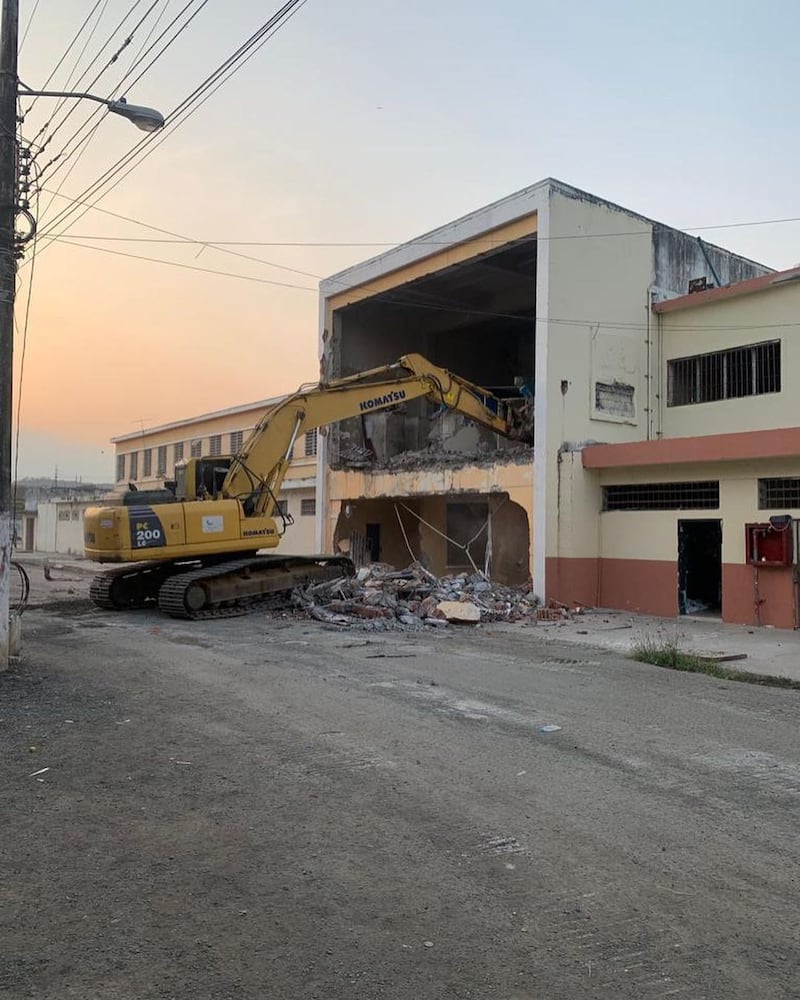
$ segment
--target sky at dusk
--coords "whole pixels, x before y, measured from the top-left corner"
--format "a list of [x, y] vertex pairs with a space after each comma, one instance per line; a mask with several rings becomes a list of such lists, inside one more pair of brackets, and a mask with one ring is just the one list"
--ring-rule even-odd
[[[463, 0], [310, 0], [215, 96], [99, 202], [102, 209], [197, 240], [369, 245], [234, 247], [258, 262], [199, 245], [131, 240], [164, 236], [93, 208], [47, 232], [49, 222], [143, 136], [126, 121], [108, 114], [79, 158], [46, 166], [94, 107], [83, 102], [37, 156], [41, 179], [39, 228], [22, 383], [19, 474], [113, 479], [111, 436], [289, 391], [317, 376], [317, 279], [477, 208], [550, 175], [678, 228], [799, 217], [796, 51], [800, 14], [797, 0], [766, 0], [757, 7], [743, 0], [673, 3], [509, 0], [489, 5]], [[211, 0], [159, 62], [128, 92], [115, 89], [160, 15], [160, 31], [185, 3], [160, 0], [117, 62], [92, 85], [93, 92], [171, 111], [279, 6], [259, 0]], [[31, 88], [42, 87], [95, 0], [21, 0], [22, 30], [36, 7], [20, 56], [20, 78]], [[705, 231], [704, 238], [779, 269], [800, 262], [800, 222]], [[110, 0], [71, 79], [88, 27], [49, 85], [74, 90], [77, 78], [135, 1]], [[17, 393], [30, 269], [30, 252], [18, 275]], [[40, 98], [21, 128], [32, 139], [57, 105]], [[129, 254], [240, 275], [222, 276], [119, 255]], [[120, 30], [105, 53], [108, 58], [126, 36]], [[82, 87], [103, 67], [101, 58]]]

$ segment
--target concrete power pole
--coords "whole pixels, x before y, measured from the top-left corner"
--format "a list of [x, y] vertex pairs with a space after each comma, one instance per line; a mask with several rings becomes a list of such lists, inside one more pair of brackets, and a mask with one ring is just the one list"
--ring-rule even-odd
[[13, 337], [16, 270], [15, 224], [17, 195], [17, 109], [18, 79], [17, 72], [19, 0], [2, 0], [2, 24], [0, 28], [0, 670], [6, 670], [9, 664], [10, 590], [13, 522], [12, 497], [12, 429]]

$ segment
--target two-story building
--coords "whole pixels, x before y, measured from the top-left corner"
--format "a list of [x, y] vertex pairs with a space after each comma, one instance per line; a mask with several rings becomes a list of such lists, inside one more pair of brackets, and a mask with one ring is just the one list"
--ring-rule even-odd
[[[157, 488], [173, 477], [176, 463], [185, 458], [236, 453], [267, 409], [275, 405], [283, 397], [277, 397], [203, 414], [112, 438], [115, 447], [116, 487], [121, 491], [131, 482], [139, 489]], [[283, 546], [288, 553], [310, 554], [315, 551], [316, 478], [317, 432], [312, 430], [296, 441], [291, 463], [278, 498], [283, 511], [291, 515], [294, 523], [287, 527]]]
[[[704, 332], [700, 318], [740, 300], [726, 286], [775, 281], [769, 268], [553, 179], [547, 179], [321, 282], [319, 351], [326, 377], [347, 375], [416, 351], [478, 383], [508, 396], [533, 394], [535, 416], [534, 447], [526, 448], [474, 431], [426, 400], [341, 424], [321, 438], [318, 496], [318, 546], [401, 564], [418, 557], [436, 573], [479, 567], [505, 583], [530, 579], [540, 597], [667, 613], [712, 607], [711, 586], [700, 588], [697, 565], [704, 557], [678, 556], [711, 546], [715, 528], [676, 525], [676, 510], [691, 510], [685, 520], [721, 520], [716, 492], [721, 472], [707, 463], [717, 444], [713, 434], [703, 457], [693, 464], [666, 440], [709, 434], [711, 428], [771, 434], [764, 428], [792, 424], [774, 396], [755, 393], [759, 386], [775, 386], [775, 367], [788, 349], [776, 328], [751, 316], [732, 322], [725, 315]], [[743, 556], [744, 521], [725, 528], [722, 613], [735, 620], [750, 620], [742, 588], [753, 585]], [[695, 356], [740, 347], [719, 399], [694, 385], [707, 371]], [[758, 521], [758, 500], [739, 497], [736, 517]], [[760, 604], [761, 620], [790, 624], [785, 612]], [[648, 500], [627, 495], [636, 483], [653, 490]], [[768, 604], [777, 578], [757, 581]], [[659, 480], [676, 490], [664, 498], [654, 486]], [[667, 456], [654, 472], [652, 455]], [[691, 288], [713, 289], [685, 298]], [[712, 360], [709, 371], [729, 371]], [[699, 307], [705, 294], [714, 304]]]

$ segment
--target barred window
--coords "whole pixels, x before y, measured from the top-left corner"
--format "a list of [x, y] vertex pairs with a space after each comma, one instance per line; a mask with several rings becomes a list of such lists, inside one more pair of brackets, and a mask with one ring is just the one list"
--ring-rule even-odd
[[304, 453], [306, 457], [316, 456], [318, 444], [317, 430], [316, 428], [305, 433], [305, 451]]
[[667, 406], [679, 406], [779, 392], [781, 388], [781, 363], [780, 340], [767, 342], [668, 361]]
[[209, 439], [209, 453], [211, 456], [220, 455], [222, 450], [222, 439], [221, 435], [212, 435]]
[[765, 510], [769, 509], [784, 508], [800, 509], [800, 477], [777, 477], [775, 478], [763, 478], [758, 480], [759, 509]]
[[138, 452], [134, 452], [130, 454], [130, 465], [129, 476], [130, 480], [135, 482], [138, 478]]
[[118, 482], [124, 480], [125, 476], [125, 455], [121, 454], [116, 456], [116, 479]]
[[166, 474], [167, 468], [167, 445], [159, 446], [157, 452], [157, 475], [162, 476]]
[[143, 452], [143, 477], [147, 477], [151, 475], [152, 471], [152, 449], [145, 449]]
[[176, 463], [182, 460], [184, 456], [184, 442], [176, 442], [173, 447], [174, 447], [174, 462]]
[[314, 516], [316, 513], [316, 502], [315, 498], [311, 498], [307, 499], [301, 499], [300, 510], [301, 516]]
[[284, 517], [288, 515], [288, 500], [282, 499], [277, 501], [277, 513]]
[[717, 509], [719, 505], [719, 481], [697, 481], [695, 482], [682, 482], [618, 485], [603, 486], [603, 511], [610, 511]]
[[190, 449], [190, 457], [202, 457], [202, 439], [196, 439], [191, 442]]
[[230, 433], [230, 453], [233, 455], [237, 454], [241, 448], [243, 443], [243, 431], [239, 430]]

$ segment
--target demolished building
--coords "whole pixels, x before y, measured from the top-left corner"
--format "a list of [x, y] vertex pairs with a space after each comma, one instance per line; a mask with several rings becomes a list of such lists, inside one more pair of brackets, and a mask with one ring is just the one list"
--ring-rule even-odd
[[480, 570], [507, 586], [531, 582], [540, 598], [572, 600], [574, 577], [599, 530], [596, 516], [572, 518], [601, 488], [589, 478], [570, 477], [568, 490], [561, 478], [563, 458], [592, 442], [623, 443], [656, 437], [660, 364], [653, 335], [652, 304], [687, 293], [692, 282], [721, 286], [769, 273], [768, 268], [553, 179], [545, 180], [322, 281], [320, 288], [320, 350], [322, 379], [346, 376], [417, 352], [502, 396], [527, 399], [535, 412], [534, 447], [502, 440], [423, 400], [384, 413], [363, 415], [321, 432], [317, 476], [317, 550], [348, 552], [359, 565], [380, 561], [402, 566], [416, 560], [436, 575]]

